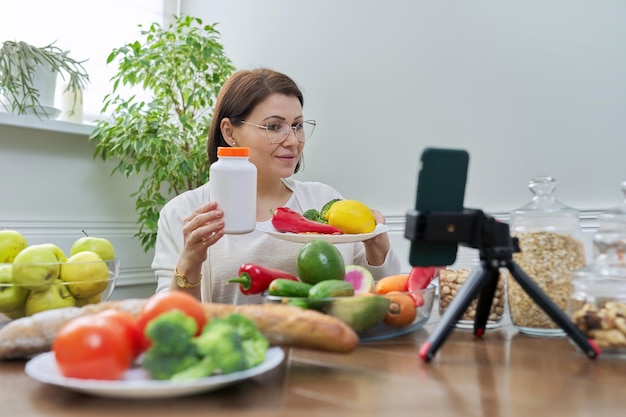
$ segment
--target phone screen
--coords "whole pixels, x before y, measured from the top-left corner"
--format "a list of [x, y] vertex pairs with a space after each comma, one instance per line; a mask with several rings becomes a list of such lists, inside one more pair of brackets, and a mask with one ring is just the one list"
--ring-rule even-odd
[[[464, 198], [469, 160], [469, 155], [467, 151], [459, 149], [433, 148], [425, 148], [421, 156], [421, 166], [418, 176], [417, 192], [415, 208], [419, 213], [428, 214], [432, 212], [462, 212], [464, 208]], [[440, 242], [412, 241], [409, 256], [409, 261], [412, 266], [450, 266], [456, 261], [458, 242]]]

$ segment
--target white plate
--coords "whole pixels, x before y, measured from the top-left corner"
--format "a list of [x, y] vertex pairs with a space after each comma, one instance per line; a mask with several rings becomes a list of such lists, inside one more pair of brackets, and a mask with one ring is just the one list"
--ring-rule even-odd
[[379, 223], [373, 232], [364, 234], [328, 234], [306, 233], [299, 234], [295, 233], [277, 231], [272, 225], [270, 221], [258, 223], [256, 228], [276, 238], [297, 243], [305, 243], [315, 239], [320, 240], [324, 240], [331, 243], [350, 243], [362, 241], [372, 238], [378, 235], [389, 231], [389, 226]]
[[39, 355], [28, 361], [25, 367], [25, 372], [32, 378], [38, 381], [98, 396], [117, 398], [137, 398], [141, 399], [154, 398], [176, 397], [214, 390], [264, 373], [278, 366], [284, 358], [284, 354], [281, 348], [273, 347], [267, 350], [266, 361], [255, 367], [244, 371], [186, 381], [161, 381], [151, 379], [145, 370], [137, 367], [127, 371], [121, 380], [113, 381], [79, 379], [64, 377], [59, 370], [52, 352], [47, 352]]

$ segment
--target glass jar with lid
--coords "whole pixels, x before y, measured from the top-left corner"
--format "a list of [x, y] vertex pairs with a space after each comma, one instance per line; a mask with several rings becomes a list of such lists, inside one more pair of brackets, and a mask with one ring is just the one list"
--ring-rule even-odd
[[[598, 216], [599, 225], [593, 239], [594, 260], [586, 267], [573, 272], [573, 291], [569, 303], [569, 314], [575, 325], [588, 337], [594, 340], [604, 354], [615, 355], [626, 358], [626, 200], [618, 206], [602, 213]], [[626, 180], [621, 185], [622, 191], [626, 197]]]
[[[587, 263], [580, 225], [579, 211], [560, 202], [554, 197], [558, 183], [554, 178], [546, 176], [531, 178], [528, 186], [533, 195], [532, 200], [527, 204], [511, 212], [510, 221], [511, 236], [518, 238], [521, 251], [513, 255], [514, 260], [535, 283], [562, 311], [567, 312], [569, 299], [572, 292], [572, 272], [583, 268]], [[536, 304], [510, 275], [507, 270], [507, 293], [508, 305], [512, 322], [521, 333], [537, 336], [566, 336], [565, 332]]]
[[617, 237], [617, 233], [599, 233], [594, 236], [594, 249], [598, 255], [590, 265], [577, 271], [573, 272], [573, 289], [568, 308], [571, 319], [578, 328], [588, 337], [594, 340], [603, 353], [626, 357], [626, 262], [622, 255], [626, 249], [626, 239]]

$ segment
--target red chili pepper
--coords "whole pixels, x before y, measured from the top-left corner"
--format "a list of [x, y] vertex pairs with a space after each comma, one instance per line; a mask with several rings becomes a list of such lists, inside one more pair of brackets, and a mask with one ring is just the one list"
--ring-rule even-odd
[[298, 281], [296, 277], [284, 271], [255, 264], [243, 264], [240, 268], [238, 277], [229, 279], [228, 283], [239, 283], [241, 292], [246, 295], [253, 294], [258, 294], [267, 290], [271, 282], [277, 278], [283, 278], [291, 280]]
[[434, 266], [425, 267], [413, 266], [409, 274], [407, 285], [409, 291], [424, 290], [429, 284], [438, 274], [441, 268], [434, 267]]
[[304, 233], [337, 234], [343, 234], [342, 230], [333, 226], [307, 219], [297, 212], [286, 207], [279, 207], [273, 212], [272, 219], [272, 224], [276, 230], [281, 232]]

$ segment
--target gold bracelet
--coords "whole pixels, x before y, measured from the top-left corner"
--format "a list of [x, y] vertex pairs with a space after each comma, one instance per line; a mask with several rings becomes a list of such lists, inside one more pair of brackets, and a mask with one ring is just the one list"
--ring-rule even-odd
[[175, 268], [175, 270], [174, 277], [177, 284], [180, 288], [194, 288], [198, 287], [201, 283], [202, 279], [202, 275], [200, 273], [200, 279], [197, 283], [193, 284], [188, 283], [186, 276], [178, 272], [177, 268]]

